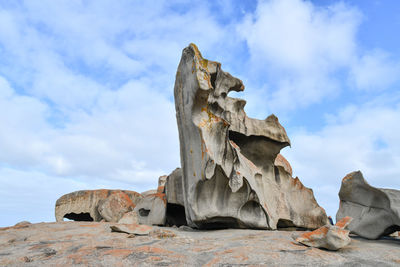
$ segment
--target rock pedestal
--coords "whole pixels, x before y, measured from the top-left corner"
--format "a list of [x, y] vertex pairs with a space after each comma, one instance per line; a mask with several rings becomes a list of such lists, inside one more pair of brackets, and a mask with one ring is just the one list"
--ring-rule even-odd
[[244, 111], [245, 100], [229, 97], [229, 91], [244, 91], [243, 82], [222, 70], [220, 63], [204, 59], [195, 45], [191, 44], [183, 50], [182, 56], [177, 72], [174, 93], [180, 141], [183, 197], [186, 217], [189, 226], [199, 228], [212, 228], [227, 227], [273, 229], [294, 226], [314, 229], [326, 224], [327, 218], [325, 211], [316, 203], [312, 190], [304, 187], [298, 178], [292, 178], [291, 171], [282, 159], [279, 165], [274, 164], [277, 156], [282, 148], [290, 145], [290, 139], [274, 114], [264, 120], [250, 119]]

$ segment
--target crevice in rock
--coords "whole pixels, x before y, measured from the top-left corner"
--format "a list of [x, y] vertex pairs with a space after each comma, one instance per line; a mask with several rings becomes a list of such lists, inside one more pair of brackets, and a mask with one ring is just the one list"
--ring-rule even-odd
[[279, 219], [277, 223], [277, 228], [282, 228], [295, 227], [295, 225], [291, 220], [283, 219]]
[[171, 226], [175, 225], [178, 226], [187, 225], [185, 210], [184, 206], [176, 204], [168, 203], [167, 202], [166, 217], [166, 224]]
[[229, 130], [229, 139], [239, 146], [241, 153], [258, 167], [264, 167], [271, 166], [270, 162], [275, 160], [276, 155], [279, 153], [281, 146], [279, 143], [268, 138], [263, 136], [258, 136], [250, 135], [252, 136], [247, 136], [241, 133], [235, 131]]
[[69, 219], [75, 221], [94, 221], [94, 220], [90, 215], [90, 213], [78, 213], [80, 214], [74, 213], [67, 213], [69, 214], [65, 214], [63, 218]]
[[238, 219], [231, 217], [212, 217], [214, 218], [209, 218], [205, 221], [197, 221], [195, 222], [198, 227], [202, 229], [211, 230], [221, 229], [234, 228], [244, 228], [240, 226], [242, 225], [241, 224]]

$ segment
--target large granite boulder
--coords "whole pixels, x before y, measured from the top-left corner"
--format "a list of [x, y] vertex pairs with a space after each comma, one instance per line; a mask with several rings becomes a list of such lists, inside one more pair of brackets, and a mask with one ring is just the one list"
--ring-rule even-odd
[[57, 222], [63, 221], [64, 218], [79, 221], [100, 221], [105, 218], [103, 218], [98, 209], [100, 204], [113, 194], [123, 193], [124, 199], [127, 195], [134, 206], [142, 199], [142, 195], [136, 192], [127, 190], [116, 190], [100, 189], [98, 190], [86, 190], [76, 191], [62, 196], [56, 201], [55, 210], [55, 216]]
[[400, 191], [391, 189], [382, 189], [373, 187], [368, 184], [359, 170], [346, 175], [343, 179], [339, 193], [340, 203], [339, 209], [336, 215], [336, 219], [340, 220], [347, 215], [355, 219], [349, 224], [348, 229], [353, 233], [365, 238], [372, 239], [376, 239], [384, 235], [388, 235], [396, 231], [400, 230]]
[[182, 57], [177, 72], [174, 93], [180, 141], [183, 195], [186, 219], [189, 226], [199, 228], [211, 228], [228, 227], [274, 229], [281, 227], [295, 226], [314, 229], [326, 224], [327, 218], [325, 211], [317, 204], [311, 189], [305, 188], [298, 178], [292, 178], [290, 169], [284, 166], [274, 164], [276, 158], [282, 148], [291, 144], [284, 128], [280, 124], [277, 117], [272, 115], [263, 120], [249, 119], [244, 111], [245, 100], [229, 97], [229, 91], [244, 91], [244, 86], [242, 81], [223, 71], [220, 63], [204, 59], [195, 45], [191, 44], [183, 50]]

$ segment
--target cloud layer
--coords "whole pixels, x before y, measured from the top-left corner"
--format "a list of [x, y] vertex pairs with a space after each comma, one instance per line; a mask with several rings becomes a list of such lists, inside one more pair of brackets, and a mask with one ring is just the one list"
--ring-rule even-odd
[[33, 221], [53, 220], [54, 201], [62, 194], [81, 189], [120, 188], [142, 191], [155, 187], [158, 176], [168, 173], [180, 165], [179, 146], [173, 99], [174, 77], [182, 49], [192, 41], [198, 45], [206, 58], [221, 61], [223, 69], [244, 80], [247, 88], [242, 96], [249, 101], [246, 110], [250, 116], [265, 117], [273, 112], [278, 114], [292, 141], [292, 147], [282, 151], [291, 162], [295, 172], [306, 185], [313, 188], [319, 202], [332, 215], [336, 212], [338, 201], [336, 196], [342, 176], [359, 168], [373, 185], [399, 188], [400, 139], [397, 135], [400, 115], [398, 88], [400, 69], [396, 56], [380, 48], [366, 49], [356, 36], [366, 17], [359, 8], [342, 3], [324, 6], [301, 0], [261, 1], [255, 4], [220, 1], [215, 2], [149, 1], [141, 4], [129, 1], [48, 1], [1, 2], [0, 7], [0, 175], [0, 210], [6, 217], [0, 223], [5, 226], [26, 219]]

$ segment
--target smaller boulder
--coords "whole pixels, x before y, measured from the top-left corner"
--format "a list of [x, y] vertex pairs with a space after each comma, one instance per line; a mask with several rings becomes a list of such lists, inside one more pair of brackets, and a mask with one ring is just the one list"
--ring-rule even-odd
[[137, 224], [139, 223], [138, 218], [138, 216], [136, 212], [135, 211], [132, 211], [125, 213], [122, 217], [118, 222], [118, 223], [127, 224]]
[[328, 224], [315, 230], [311, 232], [307, 232], [298, 237], [295, 241], [311, 247], [324, 248], [330, 250], [337, 250], [346, 246], [351, 242], [351, 238], [349, 236], [350, 231], [345, 229], [352, 219], [351, 217], [345, 217], [333, 226]]
[[164, 187], [160, 185], [156, 193], [146, 195], [137, 205], [134, 210], [137, 213], [139, 222], [140, 224], [153, 225], [165, 225], [166, 219], [166, 207], [167, 205], [165, 193], [163, 193]]
[[126, 213], [133, 210], [136, 206], [128, 195], [122, 192], [118, 192], [112, 194], [104, 200], [99, 203], [98, 207], [98, 211], [105, 220], [109, 222], [118, 222], [122, 217]]

